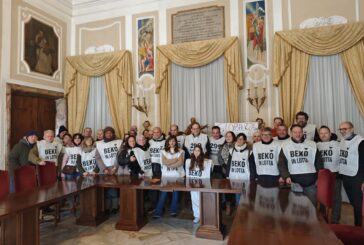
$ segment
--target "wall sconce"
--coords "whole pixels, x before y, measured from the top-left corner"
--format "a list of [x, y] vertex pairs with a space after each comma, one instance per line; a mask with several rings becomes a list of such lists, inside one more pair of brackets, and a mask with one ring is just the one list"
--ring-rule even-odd
[[148, 113], [149, 109], [146, 102], [146, 97], [138, 97], [136, 98], [137, 102], [137, 105], [135, 102], [135, 98], [132, 98], [132, 106], [137, 110], [143, 113], [145, 113], [146, 117], [148, 117]]
[[259, 87], [255, 86], [255, 96], [254, 98], [250, 96], [250, 89], [246, 89], [248, 90], [248, 97], [247, 99], [251, 105], [255, 107], [258, 113], [260, 112], [260, 109], [264, 103], [266, 99], [266, 95], [265, 92], [266, 88], [265, 87], [261, 88], [263, 89], [263, 93], [262, 97], [258, 97], [258, 88]]

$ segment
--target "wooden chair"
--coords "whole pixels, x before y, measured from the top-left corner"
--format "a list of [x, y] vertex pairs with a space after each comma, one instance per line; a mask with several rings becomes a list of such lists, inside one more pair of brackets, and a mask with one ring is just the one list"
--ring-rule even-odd
[[318, 174], [317, 187], [317, 192], [316, 196], [317, 200], [317, 209], [319, 212], [322, 211], [321, 206], [322, 205], [325, 207], [323, 211], [324, 213], [324, 217], [329, 224], [332, 223], [332, 211], [334, 194], [336, 178], [335, 173], [332, 173], [330, 170], [326, 169], [321, 169]]
[[362, 209], [362, 218], [363, 222], [362, 223], [362, 227], [354, 226], [351, 225], [333, 224], [328, 225], [330, 226], [331, 230], [333, 230], [336, 236], [346, 245], [351, 245], [364, 244], [364, 196], [363, 194]]
[[14, 170], [14, 178], [15, 190], [16, 192], [31, 191], [35, 189], [37, 185], [36, 174], [36, 170], [34, 166], [30, 165], [25, 165]]
[[[54, 184], [57, 180], [57, 168], [54, 162], [46, 162], [46, 165], [37, 165], [38, 180], [38, 184], [40, 187]], [[55, 208], [54, 212], [48, 213], [46, 214], [54, 216], [54, 223], [57, 227], [57, 225], [60, 219], [60, 204], [61, 203], [57, 202], [55, 203], [50, 205], [50, 206], [54, 205], [56, 207]], [[45, 216], [42, 212], [40, 216], [41, 218], [41, 222], [45, 222], [44, 218]]]

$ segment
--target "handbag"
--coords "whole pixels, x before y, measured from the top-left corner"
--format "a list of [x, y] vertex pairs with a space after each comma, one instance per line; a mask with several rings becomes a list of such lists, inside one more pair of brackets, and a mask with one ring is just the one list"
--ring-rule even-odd
[[76, 172], [76, 166], [65, 165], [62, 170], [62, 173], [67, 174], [72, 174]]

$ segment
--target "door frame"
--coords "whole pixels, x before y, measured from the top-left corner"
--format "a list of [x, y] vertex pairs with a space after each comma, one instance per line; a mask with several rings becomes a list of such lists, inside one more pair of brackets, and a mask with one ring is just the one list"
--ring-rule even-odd
[[59, 99], [64, 97], [64, 93], [60, 92], [42, 89], [25, 86], [21, 85], [13, 84], [6, 83], [6, 112], [7, 132], [7, 147], [5, 156], [6, 162], [5, 166], [7, 169], [8, 165], [8, 155], [11, 149], [10, 148], [11, 140], [10, 142], [11, 132], [11, 111], [12, 107], [11, 103], [13, 94], [24, 95], [38, 97], [42, 97], [54, 99]]

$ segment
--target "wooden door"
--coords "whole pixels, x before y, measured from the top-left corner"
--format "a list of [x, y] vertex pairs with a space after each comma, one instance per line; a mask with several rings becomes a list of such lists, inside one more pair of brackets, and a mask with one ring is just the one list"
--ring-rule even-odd
[[39, 97], [35, 95], [12, 94], [11, 111], [11, 148], [22, 138], [27, 131], [32, 130], [36, 130], [39, 134], [40, 137], [42, 137], [43, 131], [47, 129], [55, 129], [56, 107], [54, 98]]

